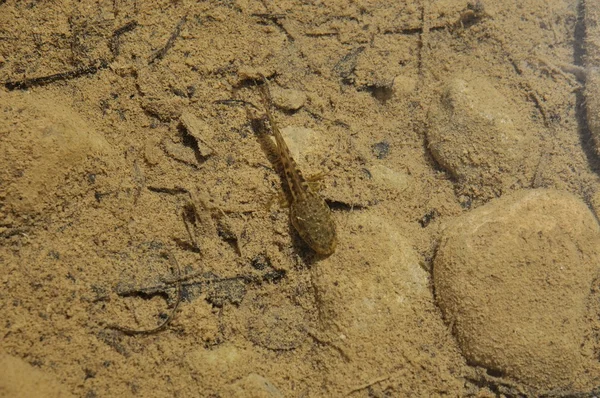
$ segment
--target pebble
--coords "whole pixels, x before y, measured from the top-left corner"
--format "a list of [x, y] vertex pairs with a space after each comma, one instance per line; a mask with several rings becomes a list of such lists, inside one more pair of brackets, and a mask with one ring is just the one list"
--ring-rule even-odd
[[[320, 174], [324, 171], [321, 165], [325, 156], [328, 152], [327, 148], [327, 143], [324, 136], [312, 129], [299, 126], [287, 126], [281, 129], [281, 132], [294, 160], [298, 163], [299, 168], [305, 177], [309, 177]], [[274, 143], [274, 138], [272, 137]]]
[[148, 137], [144, 144], [144, 158], [147, 163], [152, 166], [158, 165], [162, 158], [162, 152], [160, 146], [160, 141], [153, 137]]
[[181, 116], [180, 119], [181, 124], [185, 127], [186, 131], [193, 137], [196, 142], [196, 147], [201, 157], [208, 157], [214, 153], [212, 141], [213, 131], [205, 121], [197, 117], [189, 111], [184, 111]]
[[188, 100], [179, 97], [167, 98], [146, 98], [144, 97], [141, 102], [141, 107], [147, 112], [158, 119], [163, 122], [167, 122], [178, 119], [181, 115], [184, 109], [188, 104]]
[[418, 184], [415, 180], [414, 177], [407, 173], [394, 170], [379, 164], [375, 164], [370, 167], [370, 171], [373, 181], [381, 187], [395, 194], [400, 194], [409, 195], [414, 192]]
[[[458, 396], [461, 389], [459, 380], [452, 381], [446, 364], [451, 364], [458, 369], [462, 360], [454, 348], [450, 333], [436, 317], [423, 314], [435, 314], [436, 310], [429, 288], [428, 274], [421, 266], [421, 260], [410, 239], [404, 236], [402, 227], [370, 211], [352, 214], [347, 220], [344, 229], [351, 232], [343, 239], [344, 245], [335, 255], [335, 261], [324, 260], [314, 266], [312, 279], [318, 300], [321, 340], [330, 342], [340, 350], [330, 352], [337, 356], [346, 355], [347, 359], [326, 375], [326, 383], [330, 389], [327, 396], [345, 396], [349, 392], [348, 380], [356, 380], [352, 385], [371, 380], [376, 380], [401, 368], [412, 377], [401, 380], [404, 393], [396, 391], [398, 397], [413, 391], [415, 396], [430, 396], [434, 392], [426, 386], [441, 385]], [[428, 353], [425, 358], [420, 350], [427, 346]], [[386, 388], [384, 383], [373, 388]]]
[[[168, 122], [179, 119], [183, 112], [189, 105], [189, 99], [174, 95], [172, 91], [163, 90], [164, 87], [177, 87], [178, 84], [174, 81], [174, 77], [169, 74], [157, 74], [142, 70], [136, 70], [136, 80], [140, 96], [140, 105], [146, 112], [163, 122]], [[185, 92], [186, 91], [182, 88], [177, 91]]]
[[54, 211], [61, 211], [66, 204], [78, 202], [91, 187], [88, 176], [104, 174], [115, 165], [115, 154], [108, 142], [74, 111], [65, 105], [68, 101], [57, 99], [47, 100], [28, 94], [14, 92], [3, 95], [0, 100], [0, 136], [2, 140], [3, 153], [0, 159], [0, 195], [5, 205], [0, 212], [0, 221], [13, 212], [16, 224], [25, 223], [39, 216], [48, 215]]
[[374, 155], [379, 159], [383, 159], [387, 157], [389, 155], [390, 147], [389, 143], [385, 141], [381, 141], [383, 142], [379, 142], [372, 145], [372, 150]]
[[255, 351], [237, 346], [229, 343], [225, 343], [209, 349], [202, 347], [192, 350], [185, 356], [185, 361], [188, 371], [206, 381], [206, 386], [209, 391], [215, 388], [221, 388], [224, 380], [231, 380], [243, 377], [246, 373], [246, 369], [250, 366], [256, 365], [258, 355]]
[[299, 90], [291, 89], [286, 89], [278, 87], [279, 86], [272, 85], [270, 89], [273, 103], [279, 108], [289, 111], [295, 111], [300, 109], [305, 103], [307, 99], [307, 95], [303, 92]]
[[428, 116], [430, 124], [427, 134], [428, 147], [436, 161], [454, 177], [460, 185], [460, 191], [478, 199], [486, 200], [500, 195], [504, 192], [529, 185], [540, 155], [537, 142], [538, 138], [535, 127], [521, 111], [525, 104], [520, 104], [504, 96], [487, 78], [467, 75], [449, 80], [442, 89], [439, 101], [433, 104]]
[[196, 156], [196, 152], [192, 148], [185, 146], [181, 143], [175, 143], [169, 138], [165, 138], [162, 142], [163, 149], [168, 156], [176, 160], [187, 164], [191, 166], [198, 167], [198, 160]]
[[446, 320], [452, 327], [461, 349], [469, 362], [492, 370], [536, 390], [536, 395], [558, 389], [572, 393], [591, 390], [589, 375], [599, 374], [600, 369], [591, 352], [583, 350], [586, 328], [586, 310], [592, 282], [598, 275], [600, 260], [600, 228], [592, 213], [580, 199], [568, 193], [554, 190], [537, 189], [521, 191], [490, 202], [456, 219], [445, 228], [434, 263], [433, 278], [438, 301]]
[[5, 353], [0, 352], [0, 384], [0, 395], [5, 397], [20, 398], [68, 398], [73, 397], [66, 387], [60, 384], [59, 381], [40, 370], [32, 366], [20, 358], [11, 356]]
[[401, 75], [399, 75], [394, 78], [393, 82], [393, 86], [394, 94], [398, 95], [402, 97], [407, 97], [414, 93], [417, 87], [417, 80], [412, 77]]
[[319, 149], [318, 134], [313, 130], [308, 128], [297, 126], [287, 126], [281, 129], [281, 131], [283, 137], [294, 159], [297, 161], [304, 158], [308, 153], [316, 153]]

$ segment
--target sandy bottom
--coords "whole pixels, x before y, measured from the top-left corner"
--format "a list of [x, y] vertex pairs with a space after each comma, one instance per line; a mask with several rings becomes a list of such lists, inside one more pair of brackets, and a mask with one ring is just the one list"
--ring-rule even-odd
[[[586, 122], [582, 65], [585, 8], [565, 0], [474, 2], [458, 1], [416, 2], [104, 1], [9, 2], [0, 0], [0, 309], [0, 397], [233, 397], [572, 396], [591, 396], [600, 392], [600, 226], [600, 165]], [[338, 234], [337, 250], [330, 257], [315, 256], [294, 231], [281, 197], [285, 184], [259, 131], [266, 114], [256, 85], [260, 75], [268, 76], [273, 94], [273, 113], [304, 176], [318, 176], [319, 191], [331, 207]], [[158, 334], [130, 336], [108, 326], [150, 329], [165, 321], [177, 301], [177, 273], [186, 274], [176, 318]]]

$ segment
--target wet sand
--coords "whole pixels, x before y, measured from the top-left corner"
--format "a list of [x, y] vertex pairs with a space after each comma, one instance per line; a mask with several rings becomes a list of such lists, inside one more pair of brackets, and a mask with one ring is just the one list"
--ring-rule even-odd
[[[0, 369], [0, 396], [298, 397], [509, 396], [592, 394], [600, 390], [600, 233], [597, 216], [600, 206], [600, 165], [586, 114], [586, 98], [596, 98], [592, 86], [585, 92], [585, 22], [585, 7], [566, 1], [498, 2], [198, 2], [0, 2], [0, 309]], [[319, 175], [320, 192], [331, 207], [338, 232], [337, 250], [329, 257], [317, 257], [298, 236], [280, 199], [285, 184], [257, 131], [265, 116], [257, 86], [260, 74], [269, 77], [274, 99], [273, 113], [301, 170], [307, 176]], [[176, 302], [176, 270], [167, 255], [173, 255], [187, 279], [182, 283], [183, 301], [168, 328], [152, 335], [130, 336], [106, 327], [115, 324], [137, 329], [153, 328], [163, 322]]]

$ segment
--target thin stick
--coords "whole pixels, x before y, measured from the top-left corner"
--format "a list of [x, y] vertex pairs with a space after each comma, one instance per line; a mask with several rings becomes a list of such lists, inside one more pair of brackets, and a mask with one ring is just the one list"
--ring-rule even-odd
[[167, 327], [174, 318], [177, 310], [182, 299], [182, 293], [181, 272], [179, 265], [175, 257], [170, 252], [168, 255], [171, 262], [177, 270], [177, 275], [178, 279], [177, 284], [177, 298], [173, 308], [167, 318], [158, 326], [154, 328], [150, 329], [132, 329], [113, 324], [107, 326], [107, 328], [117, 330], [127, 335], [148, 335], [156, 333], [161, 331]]
[[155, 61], [160, 60], [165, 56], [169, 49], [173, 47], [175, 41], [179, 36], [181, 32], [182, 28], [185, 23], [187, 18], [187, 13], [180, 20], [169, 38], [166, 43], [164, 47], [163, 47], [152, 55], [148, 61], [149, 65], [154, 63]]
[[386, 380], [389, 379], [389, 376], [384, 376], [375, 379], [371, 381], [360, 386], [354, 388], [349, 391], [346, 395], [348, 396], [354, 393], [370, 387], [381, 382]]
[[134, 20], [129, 22], [123, 26], [115, 30], [109, 42], [109, 48], [114, 57], [118, 56], [120, 51], [120, 36], [135, 29], [138, 25], [137, 21]]
[[70, 80], [87, 75], [92, 75], [96, 73], [100, 70], [108, 67], [109, 63], [106, 59], [100, 59], [95, 61], [88, 66], [64, 72], [33, 78], [28, 78], [18, 81], [9, 81], [4, 83], [4, 85], [8, 90], [25, 89], [35, 86], [43, 86], [53, 82]]

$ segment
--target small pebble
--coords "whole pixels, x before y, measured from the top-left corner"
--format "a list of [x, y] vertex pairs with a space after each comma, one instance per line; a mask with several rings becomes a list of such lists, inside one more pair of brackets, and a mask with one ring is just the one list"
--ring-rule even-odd
[[291, 89], [286, 89], [280, 88], [276, 86], [272, 86], [271, 89], [272, 101], [278, 108], [283, 109], [289, 111], [295, 111], [301, 108], [305, 104], [307, 97], [305, 93], [299, 90]]
[[147, 163], [152, 166], [156, 165], [161, 161], [162, 155], [159, 144], [158, 140], [150, 138], [144, 143], [144, 158]]
[[370, 171], [374, 181], [384, 188], [399, 194], [404, 193], [406, 194], [414, 191], [416, 184], [413, 177], [411, 175], [391, 169], [382, 165], [376, 164], [371, 167]]
[[373, 145], [372, 148], [374, 155], [379, 159], [384, 159], [389, 153], [390, 146], [389, 145], [386, 141], [382, 141]]
[[0, 224], [11, 225], [3, 221], [11, 212], [18, 218], [17, 224], [26, 223], [40, 216], [48, 217], [53, 211], [64, 211], [64, 207], [71, 203], [76, 203], [83, 198], [91, 187], [87, 180], [89, 174], [105, 174], [121, 165], [121, 160], [103, 136], [92, 128], [80, 115], [67, 105], [66, 99], [61, 98], [51, 101], [26, 93], [16, 91], [0, 95], [0, 132], [2, 152], [0, 159], [1, 202], [0, 209]]
[[214, 152], [211, 138], [213, 134], [212, 130], [208, 124], [188, 111], [184, 111], [180, 118], [181, 123], [189, 134], [193, 137], [196, 142], [196, 146], [200, 155], [203, 157], [207, 157], [213, 154]]
[[486, 78], [465, 73], [459, 78], [449, 80], [442, 89], [439, 102], [433, 105], [429, 114], [430, 127], [427, 131], [428, 147], [436, 161], [458, 181], [460, 194], [466, 194], [482, 201], [498, 196], [507, 191], [529, 186], [540, 156], [538, 129], [529, 121], [525, 103], [519, 103], [517, 99], [507, 98]]
[[406, 76], [400, 75], [395, 77], [393, 83], [393, 87], [394, 93], [403, 97], [409, 96], [411, 94], [415, 91], [417, 84], [416, 79]]
[[303, 168], [303, 164], [308, 154], [316, 154], [323, 150], [319, 146], [323, 143], [319, 139], [319, 135], [313, 130], [308, 128], [296, 126], [288, 126], [281, 129], [281, 132], [291, 152], [293, 157], [299, 164], [301, 168]]
[[175, 143], [167, 138], [163, 140], [163, 148], [167, 155], [174, 159], [192, 166], [197, 166], [198, 164], [196, 157], [195, 151], [191, 148], [187, 147], [182, 144]]

